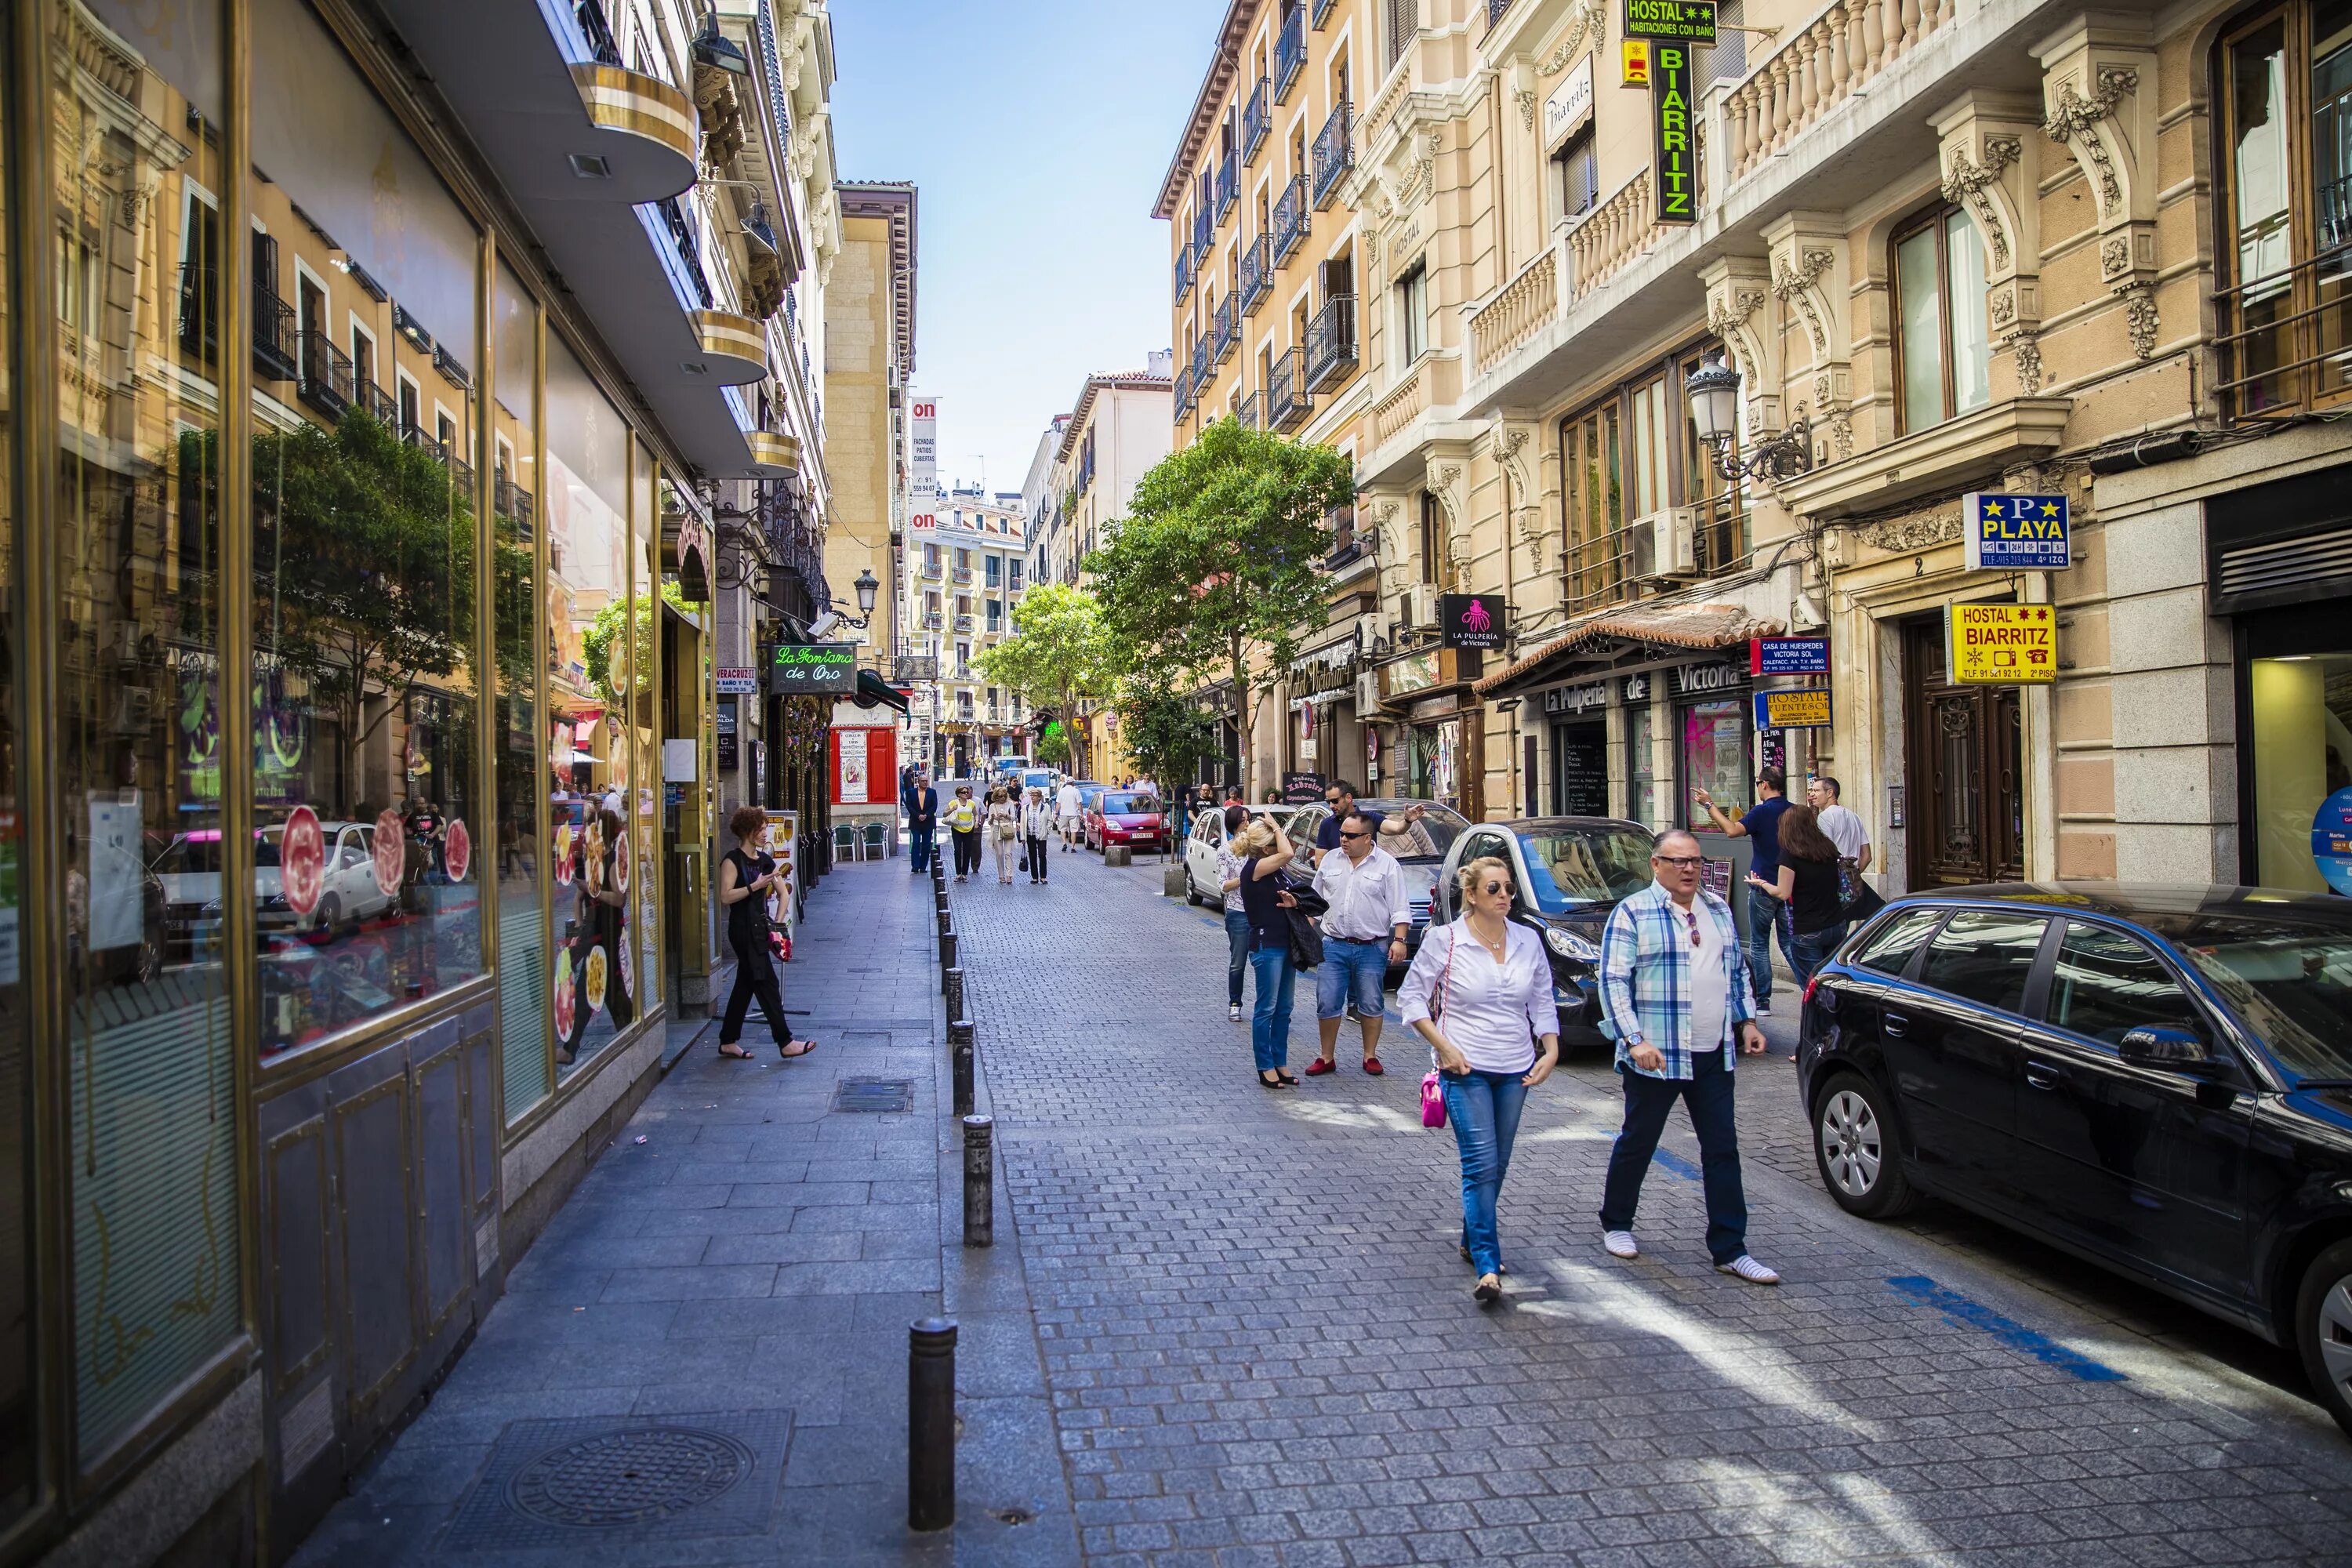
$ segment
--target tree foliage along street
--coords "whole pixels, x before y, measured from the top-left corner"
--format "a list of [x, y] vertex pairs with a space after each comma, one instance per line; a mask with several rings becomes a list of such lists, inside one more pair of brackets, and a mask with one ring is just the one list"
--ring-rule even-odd
[[1015, 608], [1011, 636], [977, 656], [976, 663], [990, 680], [1016, 691], [1034, 707], [1051, 707], [1070, 730], [1073, 750], [1069, 771], [1083, 775], [1084, 750], [1075, 716], [1077, 702], [1108, 697], [1119, 665], [1100, 604], [1093, 593], [1072, 585], [1046, 583], [1028, 588]]
[[1120, 740], [1141, 773], [1172, 794], [1195, 775], [1202, 763], [1219, 754], [1222, 745], [1217, 717], [1155, 680], [1131, 675], [1121, 682], [1115, 706], [1120, 721]]
[[[1246, 428], [1230, 416], [1210, 425], [1195, 442], [1161, 460], [1139, 482], [1127, 518], [1109, 523], [1106, 543], [1087, 558], [1113, 637], [1130, 665], [1194, 684], [1230, 679], [1239, 711], [1242, 778], [1252, 778], [1255, 723], [1260, 705], [1297, 656], [1302, 630], [1321, 626], [1326, 616], [1326, 589], [1315, 568], [1332, 542], [1325, 518], [1354, 499], [1351, 461], [1340, 452]], [[1265, 654], [1253, 672], [1248, 653], [1254, 644]]]

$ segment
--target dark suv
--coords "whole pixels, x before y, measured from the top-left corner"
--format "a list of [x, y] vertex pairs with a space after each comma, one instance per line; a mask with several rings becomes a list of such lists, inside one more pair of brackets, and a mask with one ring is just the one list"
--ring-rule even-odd
[[1850, 939], [1808, 985], [1801, 1021], [1800, 1079], [1823, 1183], [1843, 1208], [1867, 1218], [1891, 1216], [1922, 1190], [2035, 1236], [2296, 1350], [2328, 1411], [2352, 1433], [2352, 901], [2330, 896], [2252, 889], [2061, 883], [1962, 889], [1895, 901]]

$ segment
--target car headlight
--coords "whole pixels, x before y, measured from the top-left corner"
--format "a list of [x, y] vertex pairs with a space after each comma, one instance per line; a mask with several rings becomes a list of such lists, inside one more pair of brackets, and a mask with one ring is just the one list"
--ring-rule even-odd
[[1599, 948], [1584, 938], [1571, 931], [1557, 927], [1546, 927], [1545, 943], [1552, 952], [1560, 957], [1586, 963], [1596, 963], [1601, 956]]

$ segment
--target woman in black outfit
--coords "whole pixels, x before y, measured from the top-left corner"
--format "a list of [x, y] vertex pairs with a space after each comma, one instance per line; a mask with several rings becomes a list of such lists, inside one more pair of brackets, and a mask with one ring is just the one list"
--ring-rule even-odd
[[[1790, 956], [1801, 988], [1842, 942], [1847, 931], [1837, 847], [1819, 827], [1817, 814], [1810, 805], [1791, 805], [1781, 816], [1777, 828], [1781, 863], [1777, 883], [1768, 888], [1790, 908], [1796, 938]], [[1748, 880], [1759, 886], [1768, 886], [1751, 874]]]
[[738, 1044], [752, 998], [757, 995], [765, 1020], [783, 1058], [803, 1056], [816, 1047], [816, 1041], [792, 1039], [785, 1021], [782, 995], [768, 942], [767, 899], [783, 881], [776, 861], [761, 847], [767, 826], [765, 815], [754, 805], [740, 807], [730, 819], [730, 827], [739, 840], [739, 848], [730, 851], [721, 863], [717, 897], [728, 912], [727, 933], [737, 962], [737, 972], [719, 1036], [719, 1052], [723, 1058], [748, 1058], [752, 1055]]

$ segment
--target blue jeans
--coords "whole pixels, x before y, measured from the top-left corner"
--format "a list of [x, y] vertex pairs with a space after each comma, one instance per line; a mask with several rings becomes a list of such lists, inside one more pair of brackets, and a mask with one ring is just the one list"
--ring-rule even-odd
[[1653, 1079], [1622, 1068], [1626, 1113], [1610, 1159], [1600, 1216], [1603, 1231], [1631, 1230], [1643, 1184], [1672, 1107], [1678, 1098], [1685, 1104], [1701, 1149], [1703, 1187], [1708, 1219], [1706, 1245], [1715, 1263], [1726, 1264], [1744, 1254], [1747, 1217], [1737, 1143], [1734, 1110], [1734, 1073], [1723, 1064], [1723, 1048], [1692, 1054], [1693, 1076], [1690, 1079]]
[[1788, 957], [1793, 971], [1797, 964], [1793, 920], [1788, 906], [1772, 894], [1751, 886], [1747, 889], [1748, 930], [1744, 945], [1755, 1001], [1760, 1005], [1769, 1001], [1771, 993], [1770, 937], [1777, 931], [1782, 952]]
[[1296, 970], [1287, 944], [1253, 949], [1248, 960], [1255, 979], [1255, 1001], [1251, 1032], [1257, 1071], [1262, 1075], [1286, 1067]]
[[1791, 966], [1801, 988], [1809, 983], [1814, 973], [1843, 941], [1849, 928], [1844, 921], [1818, 931], [1796, 935], [1790, 955]]
[[1361, 942], [1325, 937], [1324, 958], [1318, 970], [1317, 1015], [1319, 1020], [1341, 1017], [1351, 996], [1360, 1017], [1377, 1018], [1383, 1015], [1382, 987], [1387, 969], [1386, 941]]
[[935, 828], [916, 827], [910, 829], [910, 870], [918, 874], [928, 870], [929, 860], [935, 846]]
[[1229, 942], [1228, 990], [1230, 1005], [1238, 1007], [1244, 997], [1244, 975], [1249, 967], [1250, 924], [1246, 911], [1229, 908], [1223, 911], [1223, 921]]
[[1463, 1191], [1463, 1245], [1469, 1249], [1474, 1268], [1479, 1276], [1498, 1271], [1501, 1264], [1497, 1229], [1497, 1204], [1528, 1090], [1521, 1073], [1495, 1073], [1473, 1069], [1463, 1075], [1441, 1072], [1439, 1078], [1450, 1123], [1455, 1134], [1460, 1159]]

